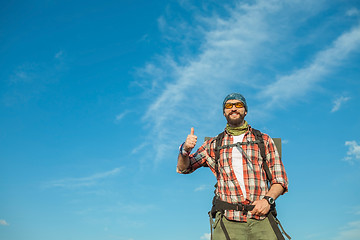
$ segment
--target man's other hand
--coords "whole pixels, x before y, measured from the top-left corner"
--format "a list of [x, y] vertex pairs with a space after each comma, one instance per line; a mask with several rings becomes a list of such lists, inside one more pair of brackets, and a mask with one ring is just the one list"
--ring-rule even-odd
[[250, 212], [254, 215], [263, 216], [267, 214], [270, 210], [270, 205], [266, 199], [263, 199], [255, 201], [251, 204], [255, 206], [253, 210]]

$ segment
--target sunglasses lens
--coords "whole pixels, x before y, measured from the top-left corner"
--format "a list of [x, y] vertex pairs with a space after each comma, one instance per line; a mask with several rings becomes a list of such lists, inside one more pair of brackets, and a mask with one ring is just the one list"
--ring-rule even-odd
[[226, 109], [231, 109], [233, 105], [232, 103], [226, 103], [225, 106]]
[[242, 108], [244, 106], [242, 102], [239, 102], [235, 103], [236, 108]]

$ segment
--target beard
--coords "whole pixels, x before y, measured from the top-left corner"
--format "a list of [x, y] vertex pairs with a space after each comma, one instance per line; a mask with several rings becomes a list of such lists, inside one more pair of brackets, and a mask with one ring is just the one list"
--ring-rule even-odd
[[[242, 114], [236, 111], [234, 111], [230, 112], [231, 113], [225, 115], [226, 118], [229, 125], [234, 127], [238, 127], [242, 125], [244, 121], [245, 115], [246, 114]], [[237, 118], [231, 118], [230, 115], [235, 112], [239, 114]]]

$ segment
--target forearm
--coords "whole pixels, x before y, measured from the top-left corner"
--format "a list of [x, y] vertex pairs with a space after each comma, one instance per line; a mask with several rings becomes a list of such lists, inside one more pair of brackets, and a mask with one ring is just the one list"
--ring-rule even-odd
[[276, 183], [271, 186], [269, 191], [267, 192], [266, 196], [269, 196], [275, 199], [277, 199], [282, 193], [283, 195], [284, 189], [281, 184], [277, 183]]
[[[267, 200], [263, 198], [264, 199], [257, 200], [252, 203], [253, 206], [254, 204], [254, 209], [250, 212], [255, 215], [262, 216], [266, 215], [270, 210], [270, 205]], [[277, 199], [284, 191], [284, 189], [281, 184], [277, 183], [275, 184], [273, 184], [268, 192], [267, 192], [266, 196], [272, 197], [273, 199]]]
[[178, 170], [183, 171], [189, 168], [190, 165], [190, 161], [189, 156], [185, 156], [180, 153], [179, 153], [178, 157], [178, 161], [177, 166]]

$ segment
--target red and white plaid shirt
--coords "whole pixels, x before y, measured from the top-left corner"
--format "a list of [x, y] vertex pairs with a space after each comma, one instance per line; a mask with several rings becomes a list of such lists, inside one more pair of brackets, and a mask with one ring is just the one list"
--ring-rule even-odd
[[[240, 187], [239, 183], [235, 175], [232, 165], [232, 148], [220, 149], [220, 158], [218, 162], [218, 169], [219, 173], [217, 181], [217, 185], [216, 194], [224, 201], [231, 203], [238, 203], [249, 204], [256, 200], [262, 199], [268, 191], [266, 174], [262, 166], [262, 158], [258, 144], [246, 144], [241, 146], [243, 150], [243, 168], [244, 180], [247, 194], [245, 199]], [[272, 180], [271, 184], [279, 183], [287, 192], [288, 186], [288, 181], [286, 172], [275, 145], [273, 141], [268, 135], [263, 133], [263, 136], [268, 166], [272, 175]], [[215, 143], [214, 138], [211, 138], [203, 143], [203, 144], [195, 153], [190, 155], [190, 165], [188, 169], [181, 171], [178, 168], [177, 172], [184, 174], [192, 173], [198, 168], [204, 166], [208, 166], [216, 177], [215, 164]], [[249, 212], [245, 212], [232, 210], [226, 210], [225, 217], [230, 220], [241, 221], [247, 222], [247, 218], [263, 219], [264, 217], [253, 215]], [[245, 134], [242, 142], [252, 142], [256, 140], [255, 136], [251, 132], [251, 126]], [[221, 146], [233, 144], [233, 136], [226, 132]]]

